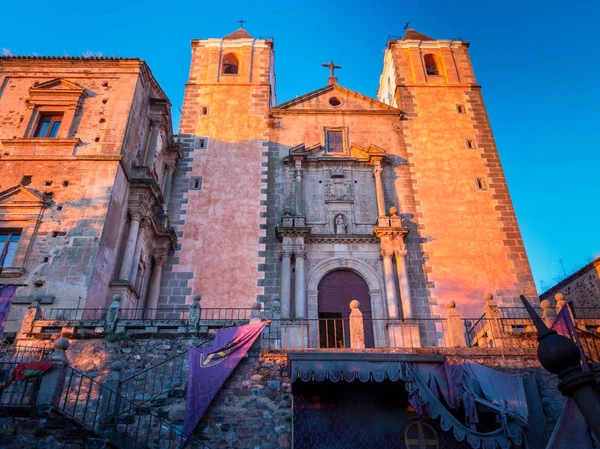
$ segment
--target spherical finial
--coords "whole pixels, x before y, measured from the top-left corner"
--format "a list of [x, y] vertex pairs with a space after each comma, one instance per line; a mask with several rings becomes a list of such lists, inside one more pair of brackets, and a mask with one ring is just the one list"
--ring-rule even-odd
[[445, 304], [446, 309], [453, 309], [457, 306], [456, 305], [455, 301], [451, 300], [448, 300]]
[[574, 342], [570, 338], [554, 333], [541, 339], [538, 348], [538, 357], [543, 367], [547, 370], [554, 374], [558, 374], [570, 368], [579, 367], [581, 360], [581, 356], [579, 350]]
[[262, 304], [260, 302], [256, 302], [252, 304], [251, 308], [254, 310], [256, 310], [260, 311], [262, 308]]
[[110, 365], [111, 372], [112, 371], [120, 372], [124, 369], [124, 365], [121, 361], [117, 360], [114, 360]]
[[194, 294], [193, 297], [193, 301], [199, 302], [201, 299], [201, 295], [199, 294]]
[[395, 207], [390, 207], [389, 212], [391, 216], [392, 214], [392, 216], [397, 214], [397, 208]]
[[285, 216], [291, 216], [293, 211], [292, 210], [290, 207], [285, 207], [283, 210], [284, 217]]
[[279, 301], [280, 299], [280, 295], [278, 294], [273, 294], [272, 296], [272, 300], [275, 301]]
[[472, 321], [468, 320], [465, 321], [465, 325], [469, 330], [472, 325], [473, 324]]
[[57, 350], [66, 350], [69, 348], [70, 344], [67, 338], [61, 337], [56, 340], [54, 344], [54, 348]]
[[120, 294], [115, 294], [113, 297], [113, 301], [120, 302], [122, 299], [122, 295]]
[[552, 307], [552, 305], [550, 301], [548, 300], [545, 300], [541, 301], [540, 305], [543, 311], [544, 310], [551, 309]]
[[29, 304], [29, 308], [39, 308], [40, 304], [38, 298], [34, 298], [30, 305]]
[[555, 300], [558, 302], [566, 301], [565, 300], [565, 298], [563, 294], [561, 293], [557, 293], [555, 296]]
[[353, 309], [358, 309], [360, 305], [360, 302], [357, 300], [352, 300], [350, 303], [350, 309], [355, 310]]
[[493, 294], [489, 293], [487, 293], [484, 295], [484, 299], [486, 302], [491, 301], [492, 301], [494, 297]]

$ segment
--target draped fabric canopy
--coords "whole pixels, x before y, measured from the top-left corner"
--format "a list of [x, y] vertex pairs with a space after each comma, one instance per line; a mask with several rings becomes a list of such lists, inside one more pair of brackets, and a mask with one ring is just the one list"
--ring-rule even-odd
[[[474, 449], [507, 449], [513, 444], [521, 446], [526, 429], [528, 414], [522, 378], [504, 373], [473, 362], [464, 362], [452, 365], [447, 363], [442, 356], [350, 353], [289, 353], [288, 358], [291, 381], [320, 382], [327, 380], [334, 382], [358, 380], [364, 382], [402, 381], [409, 395], [409, 402], [420, 416], [427, 416], [435, 419], [439, 417], [441, 428], [446, 431], [452, 431], [458, 441], [466, 440]], [[478, 408], [494, 411], [498, 415], [500, 428], [492, 432], [483, 433], [476, 430], [476, 425], [479, 421]], [[464, 420], [457, 419], [450, 409], [456, 409], [462, 405], [465, 412]]]

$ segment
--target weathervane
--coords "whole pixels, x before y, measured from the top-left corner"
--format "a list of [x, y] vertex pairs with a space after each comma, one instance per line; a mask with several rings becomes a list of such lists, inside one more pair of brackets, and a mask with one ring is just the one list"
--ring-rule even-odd
[[409, 21], [407, 21], [404, 27], [404, 30], [407, 30], [411, 21], [410, 19]]
[[335, 65], [331, 59], [330, 62], [327, 64], [322, 64], [323, 67], [328, 67], [330, 70], [330, 77], [335, 77], [334, 70], [336, 69], [340, 69], [343, 67]]
[[241, 18], [238, 22], [240, 23], [240, 28], [243, 29], [243, 23], [248, 22], [242, 19]]

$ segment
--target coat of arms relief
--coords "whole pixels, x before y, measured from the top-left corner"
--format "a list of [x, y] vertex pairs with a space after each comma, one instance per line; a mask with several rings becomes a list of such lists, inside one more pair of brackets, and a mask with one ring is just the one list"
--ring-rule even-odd
[[328, 179], [325, 184], [325, 201], [345, 201], [352, 202], [354, 199], [353, 194], [353, 190], [351, 181], [342, 179]]

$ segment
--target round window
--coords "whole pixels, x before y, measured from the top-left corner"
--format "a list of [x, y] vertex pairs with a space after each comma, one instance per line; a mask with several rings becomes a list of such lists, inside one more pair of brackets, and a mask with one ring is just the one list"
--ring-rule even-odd
[[336, 97], [331, 97], [329, 100], [329, 104], [332, 106], [336, 107], [341, 105], [341, 101]]

